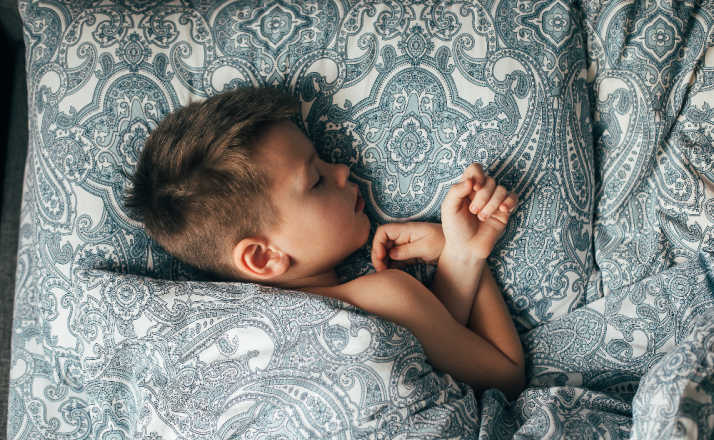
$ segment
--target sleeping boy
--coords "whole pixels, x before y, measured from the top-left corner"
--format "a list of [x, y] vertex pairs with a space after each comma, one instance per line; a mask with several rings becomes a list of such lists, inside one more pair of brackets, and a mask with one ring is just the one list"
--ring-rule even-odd
[[[464, 170], [461, 181], [450, 188], [441, 206], [441, 224], [416, 222], [381, 225], [374, 234], [371, 257], [376, 271], [341, 284], [334, 266], [367, 243], [371, 227], [357, 185], [348, 181], [349, 167], [325, 162], [317, 154], [312, 143], [291, 119], [300, 113], [295, 98], [275, 87], [235, 89], [186, 106], [166, 116], [150, 134], [142, 151], [125, 201], [128, 208], [143, 221], [148, 234], [173, 256], [224, 279], [249, 281], [336, 298], [408, 328], [420, 341], [431, 364], [478, 389], [498, 388], [513, 400], [525, 386], [524, 357], [518, 335], [500, 291], [485, 262], [516, 206], [518, 198], [485, 174], [481, 166], [474, 163]], [[438, 264], [434, 278], [428, 287], [407, 273], [390, 267], [417, 260]]]

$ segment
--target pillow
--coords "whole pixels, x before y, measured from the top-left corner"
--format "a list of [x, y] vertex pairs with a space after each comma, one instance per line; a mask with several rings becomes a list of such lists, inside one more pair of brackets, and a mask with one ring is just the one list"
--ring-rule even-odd
[[[590, 249], [593, 178], [588, 95], [585, 88], [584, 43], [577, 14], [568, 3], [500, 1], [489, 10], [478, 3], [471, 8], [359, 3], [348, 9], [326, 2], [271, 4], [250, 9], [240, 3], [220, 2], [191, 7], [172, 4], [122, 3], [82, 9], [71, 2], [60, 5], [20, 3], [28, 41], [28, 74], [30, 89], [30, 130], [32, 151], [28, 160], [32, 215], [42, 236], [40, 248], [58, 278], [66, 277], [74, 267], [91, 267], [172, 279], [189, 278], [197, 275], [161, 250], [123, 210], [121, 198], [146, 136], [167, 113], [187, 103], [242, 84], [273, 84], [289, 89], [302, 103], [303, 127], [325, 159], [348, 164], [366, 199], [368, 213], [375, 224], [408, 220], [438, 221], [440, 201], [467, 164], [479, 160], [499, 182], [518, 193], [522, 201], [491, 261], [497, 279], [502, 286], [521, 328], [529, 328], [583, 304], [592, 262]], [[356, 274], [369, 270], [368, 258], [350, 260]]]
[[[163, 116], [185, 104], [240, 85], [276, 85], [292, 92], [302, 104], [301, 125], [325, 160], [348, 164], [367, 202], [366, 211], [375, 226], [388, 221], [439, 220], [441, 199], [469, 163], [479, 160], [498, 181], [519, 194], [521, 203], [489, 261], [521, 331], [560, 316], [595, 297], [586, 293], [592, 267], [593, 166], [589, 96], [585, 86], [584, 41], [578, 13], [568, 1], [522, 3], [514, 0], [446, 5], [328, 1], [253, 3], [218, 1], [197, 3], [30, 1], [19, 2], [27, 50], [29, 140], [18, 262], [10, 401], [14, 422], [11, 438], [25, 432], [88, 430], [82, 411], [89, 404], [74, 378], [85, 354], [70, 320], [82, 307], [101, 301], [130, 317], [152, 312], [158, 305], [141, 286], [146, 278], [178, 281], [206, 277], [165, 253], [124, 210], [120, 201], [145, 139]], [[104, 350], [116, 350], [120, 340], [148, 342], [154, 323], [140, 333], [120, 318], [110, 324], [116, 337]], [[339, 269], [346, 279], [370, 271], [367, 248], [348, 259]], [[96, 287], [82, 274], [91, 268], [117, 274], [97, 278], [107, 285], [117, 284], [111, 296], [94, 297], [87, 292]], [[372, 316], [372, 331], [390, 333], [391, 324]], [[100, 328], [101, 316], [88, 314], [85, 332]], [[113, 409], [119, 427], [126, 422], [120, 410]], [[424, 368], [422, 358], [414, 360], [414, 372]], [[400, 348], [411, 351], [418, 342], [414, 339]], [[143, 394], [139, 388], [127, 388], [120, 393]], [[99, 393], [108, 391], [97, 389], [92, 402], [102, 402]], [[235, 293], [252, 291], [237, 284]], [[350, 333], [363, 325], [350, 322]], [[143, 356], [126, 345], [131, 356]], [[404, 353], [388, 352], [392, 360]]]

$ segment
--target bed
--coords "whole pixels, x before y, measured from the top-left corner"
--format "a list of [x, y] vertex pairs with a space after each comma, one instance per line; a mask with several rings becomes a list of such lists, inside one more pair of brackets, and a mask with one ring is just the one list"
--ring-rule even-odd
[[[714, 4], [708, 1], [349, 1], [343, 0], [269, 1], [19, 1], [26, 49], [29, 139], [20, 222], [8, 404], [7, 438], [139, 438], [143, 439], [334, 438], [711, 438], [714, 428], [714, 68]], [[466, 165], [477, 160], [502, 184], [519, 194], [520, 204], [488, 261], [519, 330], [527, 359], [527, 388], [511, 403], [499, 390], [476, 390], [431, 367], [418, 340], [408, 330], [338, 300], [246, 283], [217, 281], [167, 255], [124, 210], [121, 199], [145, 138], [165, 114], [187, 103], [242, 85], [273, 85], [291, 92], [302, 104], [299, 123], [325, 160], [347, 164], [364, 198], [371, 225], [408, 220], [438, 221], [440, 201]], [[372, 271], [366, 247], [340, 265], [339, 276], [346, 280]], [[428, 266], [415, 265], [407, 270], [426, 283], [434, 273]]]

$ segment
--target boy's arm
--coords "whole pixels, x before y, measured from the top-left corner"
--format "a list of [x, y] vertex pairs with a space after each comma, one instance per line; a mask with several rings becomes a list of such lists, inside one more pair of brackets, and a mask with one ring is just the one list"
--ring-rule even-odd
[[486, 175], [481, 165], [474, 163], [465, 169], [462, 175], [463, 180], [451, 187], [441, 205], [442, 225], [444, 240], [444, 246], [439, 258], [437, 270], [431, 288], [459, 323], [467, 326], [476, 293], [486, 266], [486, 260], [495, 244], [506, 228], [510, 215], [517, 203], [517, 196], [496, 183], [494, 179]]
[[[340, 294], [328, 293], [326, 289], [315, 289], [316, 293], [338, 297], [367, 311], [409, 328], [422, 344], [431, 364], [441, 370], [449, 373], [455, 378], [481, 389], [496, 387], [500, 389], [511, 399], [517, 397], [525, 384], [522, 356], [515, 361], [505, 354], [513, 343], [520, 345], [517, 334], [495, 335], [490, 338], [500, 344], [504, 339], [508, 341], [505, 347], [501, 347], [457, 322], [441, 302], [420, 282], [405, 272], [390, 269], [367, 275], [340, 286]], [[495, 323], [500, 319], [510, 320], [507, 310], [505, 315], [493, 313], [482, 325], [504, 325]], [[515, 335], [515, 342], [510, 339]]]
[[472, 330], [491, 343], [513, 362], [520, 365], [524, 365], [524, 355], [518, 334], [508, 309], [503, 299], [501, 290], [493, 277], [485, 259], [471, 258], [450, 251], [446, 247], [440, 258], [438, 267], [430, 288], [453, 316], [456, 321]]
[[521, 375], [525, 378], [525, 364], [523, 351], [519, 336], [501, 291], [493, 276], [489, 267], [485, 265], [471, 311], [468, 327], [496, 347], [515, 364], [521, 366]]
[[473, 257], [462, 252], [458, 252], [447, 246], [443, 250], [439, 258], [437, 269], [431, 284], [430, 289], [441, 301], [447, 309], [459, 323], [465, 326], [468, 324], [474, 300], [474, 294], [479, 286], [486, 263], [485, 259]]

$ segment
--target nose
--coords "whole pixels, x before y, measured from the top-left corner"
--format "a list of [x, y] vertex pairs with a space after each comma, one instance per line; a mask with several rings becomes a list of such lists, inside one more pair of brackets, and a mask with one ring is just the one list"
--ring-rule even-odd
[[350, 171], [349, 167], [343, 164], [334, 164], [335, 170], [336, 181], [339, 186], [343, 187], [346, 185], [348, 177], [349, 177]]

